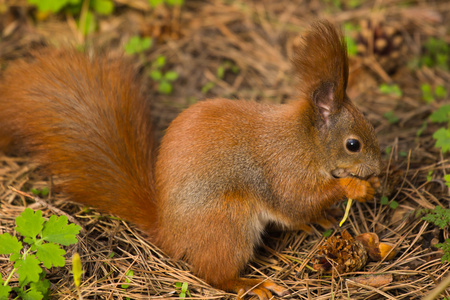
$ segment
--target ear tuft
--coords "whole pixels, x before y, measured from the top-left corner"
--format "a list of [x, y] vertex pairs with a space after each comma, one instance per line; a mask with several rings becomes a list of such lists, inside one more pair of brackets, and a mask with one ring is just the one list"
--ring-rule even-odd
[[294, 43], [294, 53], [293, 62], [296, 67], [300, 81], [299, 89], [303, 98], [311, 100], [326, 123], [328, 116], [338, 110], [341, 106], [344, 100], [348, 77], [348, 62], [346, 45], [345, 40], [341, 32], [327, 20], [315, 22], [306, 33]]

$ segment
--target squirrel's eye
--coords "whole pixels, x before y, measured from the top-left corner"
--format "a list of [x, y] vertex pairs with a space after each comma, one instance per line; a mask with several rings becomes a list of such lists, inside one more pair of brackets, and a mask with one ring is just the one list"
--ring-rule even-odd
[[356, 139], [348, 139], [346, 142], [346, 148], [351, 152], [357, 152], [361, 149], [361, 145], [359, 141]]

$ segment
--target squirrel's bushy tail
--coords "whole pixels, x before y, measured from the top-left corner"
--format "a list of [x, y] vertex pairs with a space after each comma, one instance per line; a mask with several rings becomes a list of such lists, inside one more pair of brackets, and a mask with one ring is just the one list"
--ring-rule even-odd
[[113, 61], [97, 56], [91, 57], [73, 50], [47, 50], [41, 53], [37, 53], [31, 62], [18, 62], [9, 67], [0, 80], [0, 141], [4, 143], [12, 139], [18, 148], [32, 155], [34, 159], [42, 165], [47, 174], [56, 175], [57, 187], [71, 197], [74, 201], [97, 207], [140, 225], [149, 231], [154, 225], [156, 216], [154, 195], [153, 136], [148, 103], [140, 94], [132, 68], [126, 63]]

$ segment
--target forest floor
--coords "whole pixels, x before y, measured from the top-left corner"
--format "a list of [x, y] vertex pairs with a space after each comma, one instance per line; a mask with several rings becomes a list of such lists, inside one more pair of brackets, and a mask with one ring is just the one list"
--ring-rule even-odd
[[[42, 13], [25, 0], [0, 0], [0, 73], [14, 60], [29, 55], [30, 50], [50, 45], [83, 47], [102, 51], [113, 58], [120, 57], [127, 46], [142, 74], [145, 93], [153, 106], [153, 118], [159, 137], [178, 113], [196, 101], [217, 97], [252, 100], [265, 103], [283, 103], [297, 97], [296, 78], [290, 59], [294, 41], [315, 19], [326, 18], [346, 30], [350, 59], [350, 75], [348, 94], [375, 127], [382, 153], [383, 165], [380, 188], [373, 201], [353, 204], [347, 223], [332, 233], [338, 236], [344, 228], [353, 236], [368, 232], [375, 232], [383, 242], [393, 244], [396, 256], [390, 261], [372, 261], [360, 270], [343, 274], [324, 274], [313, 271], [313, 262], [324, 239], [325, 229], [315, 225], [312, 235], [302, 232], [274, 232], [267, 235], [255, 258], [242, 273], [247, 278], [268, 278], [290, 290], [286, 299], [421, 299], [437, 286], [450, 272], [450, 263], [441, 260], [445, 252], [435, 246], [449, 238], [449, 223], [440, 227], [421, 218], [429, 214], [437, 217], [435, 207], [450, 208], [450, 113], [437, 118], [432, 115], [450, 102], [450, 1], [358, 0], [252, 0], [219, 0], [187, 1], [181, 6], [160, 5], [152, 9], [147, 0], [114, 0], [112, 12], [100, 15], [86, 6], [79, 12]], [[232, 299], [235, 295], [213, 288], [191, 273], [187, 264], [172, 260], [156, 247], [145, 241], [145, 236], [133, 225], [112, 216], [68, 202], [64, 195], [52, 193], [51, 178], [41, 176], [38, 167], [26, 158], [0, 154], [0, 232], [14, 233], [14, 219], [27, 207], [42, 210], [45, 218], [55, 214], [68, 214], [83, 227], [76, 245], [65, 247], [67, 254], [66, 267], [46, 269], [51, 285], [51, 299], [78, 299], [71, 272], [71, 257], [76, 251], [80, 254], [84, 271], [80, 291], [83, 299], [140, 299], [179, 298], [180, 290], [175, 283], [188, 283], [189, 297], [197, 299]], [[28, 193], [33, 188], [50, 187], [50, 194], [40, 201], [31, 200], [11, 190], [10, 186]], [[87, 35], [81, 34], [78, 23], [94, 12], [93, 26]], [[0, 273], [5, 279], [14, 267], [6, 256], [0, 256]], [[386, 275], [388, 279], [380, 285], [372, 282], [377, 274]], [[353, 283], [355, 278], [368, 276], [369, 283]], [[436, 299], [450, 299], [449, 288]], [[440, 147], [436, 147], [436, 132], [441, 132]], [[441, 217], [450, 221], [450, 209]], [[13, 276], [11, 285], [18, 285], [17, 277]], [[146, 38], [151, 38], [152, 46], [148, 47]], [[133, 277], [126, 275], [129, 270], [133, 271]], [[121, 285], [131, 281], [126, 289]]]

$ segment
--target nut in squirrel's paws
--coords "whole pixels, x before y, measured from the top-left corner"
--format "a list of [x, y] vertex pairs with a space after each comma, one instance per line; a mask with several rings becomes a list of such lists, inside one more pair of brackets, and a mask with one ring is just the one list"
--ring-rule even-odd
[[339, 182], [341, 186], [345, 191], [347, 197], [356, 200], [360, 202], [364, 202], [373, 199], [375, 192], [374, 188], [372, 186], [371, 182], [352, 177], [352, 178], [347, 177], [345, 178], [339, 178]]

